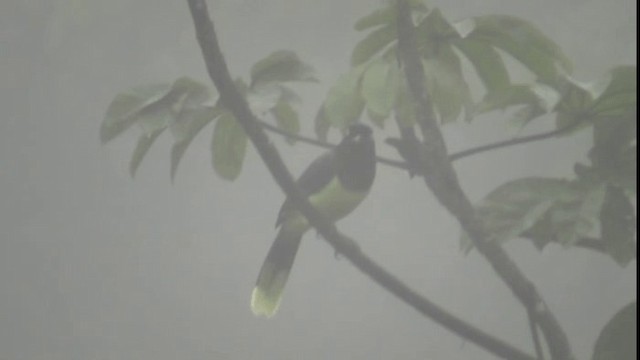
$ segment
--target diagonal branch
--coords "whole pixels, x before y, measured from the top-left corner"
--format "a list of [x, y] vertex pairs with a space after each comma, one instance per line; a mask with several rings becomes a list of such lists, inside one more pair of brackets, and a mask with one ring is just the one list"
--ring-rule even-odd
[[[505, 283], [520, 302], [531, 312], [544, 334], [553, 359], [569, 360], [574, 358], [567, 338], [554, 315], [548, 308], [532, 282], [524, 275], [517, 265], [499, 245], [490, 241], [471, 204], [458, 182], [457, 175], [447, 155], [446, 145], [435, 118], [434, 110], [424, 86], [424, 74], [418, 50], [415, 29], [407, 0], [398, 0], [397, 4], [398, 46], [399, 56], [402, 62], [410, 91], [416, 104], [416, 114], [423, 137], [423, 142], [403, 136], [403, 140], [411, 143], [407, 146], [417, 153], [407, 159], [415, 159], [416, 164], [410, 164], [412, 168], [420, 169], [419, 173], [423, 176], [427, 186], [445, 208], [457, 218], [461, 226], [473, 241], [477, 249], [490, 263], [498, 275]], [[406, 133], [407, 129], [402, 129]]]
[[313, 208], [298, 188], [276, 149], [269, 140], [256, 118], [251, 112], [245, 100], [237, 90], [233, 84], [219, 46], [213, 25], [204, 0], [188, 0], [198, 39], [209, 75], [220, 93], [221, 100], [234, 115], [249, 137], [277, 183], [292, 202], [322, 236], [328, 242], [364, 274], [424, 315], [500, 357], [515, 360], [534, 360], [535, 358], [494, 337], [450, 314], [417, 293], [365, 255], [354, 241], [339, 233], [335, 226]]
[[537, 134], [500, 141], [460, 151], [449, 155], [450, 160], [454, 161], [480, 153], [506, 147], [514, 146], [536, 141], [544, 140], [566, 133], [578, 126], [582, 122], [578, 120], [570, 123], [563, 127], [553, 130]]
[[[481, 153], [506, 147], [520, 145], [536, 141], [545, 140], [566, 133], [581, 124], [581, 121], [575, 121], [561, 128], [537, 134], [499, 141], [459, 151], [448, 155], [449, 161], [455, 161]], [[297, 134], [289, 132], [262, 120], [257, 119], [260, 125], [271, 132], [278, 134], [286, 138], [317, 146], [322, 148], [329, 149], [335, 148], [335, 145], [328, 142]], [[377, 156], [377, 161], [382, 164], [404, 170], [410, 170], [409, 166], [406, 162]], [[391, 138], [386, 141], [394, 147], [399, 148], [396, 139]]]
[[527, 318], [534, 346], [536, 353], [536, 357], [540, 360], [545, 360], [541, 342], [539, 337], [538, 328], [536, 323], [534, 314], [530, 311], [527, 311]]

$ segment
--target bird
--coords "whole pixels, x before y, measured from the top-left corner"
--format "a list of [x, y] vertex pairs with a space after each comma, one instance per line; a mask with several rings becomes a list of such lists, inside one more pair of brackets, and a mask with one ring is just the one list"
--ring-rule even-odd
[[[374, 181], [376, 170], [375, 144], [370, 126], [359, 123], [350, 125], [343, 139], [336, 147], [315, 159], [296, 181], [299, 188], [313, 206], [330, 221], [335, 222], [352, 212], [365, 198], [369, 192]], [[310, 224], [287, 198], [282, 205], [275, 225], [279, 231], [263, 263], [251, 296], [251, 310], [256, 316], [269, 318], [273, 317], [278, 310], [284, 289], [303, 235], [310, 229]]]

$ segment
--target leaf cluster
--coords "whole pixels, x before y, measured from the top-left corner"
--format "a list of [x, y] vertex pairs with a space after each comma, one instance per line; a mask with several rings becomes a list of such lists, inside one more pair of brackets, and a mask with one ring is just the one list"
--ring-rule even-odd
[[[134, 176], [142, 160], [156, 139], [167, 129], [172, 133], [174, 141], [171, 151], [171, 177], [174, 178], [181, 159], [196, 136], [210, 123], [215, 122], [211, 142], [212, 165], [218, 175], [227, 180], [235, 180], [240, 174], [246, 153], [247, 143], [246, 135], [234, 117], [204, 84], [184, 76], [173, 82], [136, 87], [117, 95], [108, 108], [101, 127], [101, 139], [103, 143], [109, 142], [136, 124], [141, 133], [130, 162], [130, 174]], [[300, 60], [296, 54], [290, 51], [280, 50], [259, 61], [252, 67], [249, 85], [239, 79], [235, 84], [247, 100], [254, 113], [272, 118], [283, 131], [296, 135], [300, 128], [298, 113], [293, 105], [299, 101], [298, 95], [288, 85], [292, 82], [316, 82], [312, 68]]]
[[[486, 15], [455, 22], [448, 21], [438, 9], [429, 9], [420, 1], [411, 1], [426, 88], [440, 122], [445, 125], [462, 117], [470, 122], [477, 114], [517, 107], [513, 120], [522, 125], [546, 115], [554, 116], [558, 136], [568, 136], [587, 128], [593, 130], [593, 145], [588, 154], [590, 164], [575, 164], [575, 179], [530, 178], [520, 179], [499, 186], [478, 205], [478, 212], [493, 240], [502, 242], [517, 238], [530, 239], [540, 250], [551, 242], [567, 246], [585, 246], [609, 254], [623, 266], [635, 258], [635, 211], [630, 199], [636, 193], [636, 66], [618, 66], [597, 82], [583, 84], [570, 77], [571, 64], [558, 45], [527, 21], [512, 16]], [[171, 83], [140, 86], [117, 95], [107, 110], [101, 129], [101, 141], [108, 142], [135, 125], [142, 130], [130, 163], [130, 171], [133, 176], [150, 147], [167, 128], [173, 136], [174, 144], [171, 150], [171, 177], [175, 176], [180, 161], [196, 135], [211, 123], [215, 122], [210, 145], [213, 169], [224, 179], [233, 180], [239, 176], [246, 153], [247, 137], [233, 116], [204, 85], [185, 76]], [[316, 136], [324, 140], [330, 128], [342, 130], [366, 114], [370, 122], [382, 128], [392, 117], [402, 129], [415, 126], [415, 108], [409, 92], [397, 51], [396, 5], [389, 4], [358, 20], [354, 29], [368, 33], [354, 48], [351, 58], [352, 67], [331, 86], [315, 119]], [[271, 118], [284, 133], [297, 134], [300, 129], [300, 120], [294, 105], [301, 100], [290, 86], [291, 82], [316, 82], [313, 69], [291, 51], [279, 50], [260, 60], [252, 67], [248, 84], [238, 79], [235, 83], [257, 116]], [[535, 74], [538, 80], [529, 84], [513, 84], [504, 62], [503, 56], [509, 56]], [[473, 102], [466, 75], [472, 70], [486, 89], [479, 101]], [[465, 251], [472, 249], [468, 238], [463, 233], [461, 245]], [[471, 70], [463, 68], [463, 58], [471, 65]]]
[[[637, 144], [636, 66], [616, 66], [600, 79], [590, 83], [581, 83], [571, 76], [572, 63], [556, 43], [531, 23], [514, 16], [486, 15], [451, 23], [438, 9], [425, 6], [421, 0], [411, 0], [410, 4], [417, 37], [417, 46], [425, 81], [424, 86], [440, 124], [445, 125], [461, 120], [471, 121], [480, 114], [511, 110], [507, 121], [521, 126], [550, 117], [554, 120], [555, 136], [567, 137], [588, 129], [592, 132], [593, 143], [587, 154], [588, 163], [575, 163], [575, 175], [565, 179], [532, 177], [513, 180], [497, 187], [477, 205], [477, 213], [492, 241], [500, 243], [519, 238], [531, 241], [540, 251], [552, 242], [565, 247], [584, 247], [608, 255], [623, 267], [636, 258], [636, 219], [634, 198], [636, 194]], [[212, 165], [218, 175], [227, 180], [235, 180], [241, 172], [248, 140], [239, 123], [217, 98], [217, 94], [198, 81], [184, 77], [173, 82], [136, 87], [117, 95], [108, 108], [101, 127], [100, 138], [105, 144], [136, 126], [141, 132], [129, 166], [132, 177], [157, 138], [168, 129], [174, 140], [171, 152], [171, 178], [175, 177], [180, 160], [196, 136], [211, 123], [215, 123], [211, 138]], [[398, 51], [397, 8], [391, 3], [357, 20], [355, 29], [365, 34], [351, 53], [351, 68], [332, 84], [315, 118], [316, 137], [325, 140], [331, 128], [341, 131], [364, 117], [380, 129], [393, 120], [402, 129], [412, 129], [416, 124], [416, 105], [411, 96]], [[279, 50], [259, 61], [252, 67], [249, 81], [236, 80], [236, 85], [256, 116], [270, 118], [282, 132], [293, 135], [300, 132], [300, 120], [294, 105], [301, 99], [289, 85], [294, 82], [316, 82], [313, 69], [291, 51]], [[615, 316], [602, 332], [594, 353], [594, 359], [617, 358], [621, 329], [627, 328], [626, 313], [635, 312], [635, 302]], [[536, 79], [528, 83], [515, 83], [505, 64], [506, 60], [520, 64]], [[471, 94], [469, 76], [475, 76], [485, 90], [479, 94]], [[467, 234], [461, 234], [461, 248], [467, 252], [473, 248]]]

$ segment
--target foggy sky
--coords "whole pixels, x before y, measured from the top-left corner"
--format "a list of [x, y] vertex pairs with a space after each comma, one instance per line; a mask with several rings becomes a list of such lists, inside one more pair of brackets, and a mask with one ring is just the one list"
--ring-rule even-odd
[[[103, 147], [97, 134], [105, 109], [118, 92], [139, 84], [170, 81], [185, 74], [208, 83], [186, 2], [163, 0], [85, 2], [68, 0], [0, 2], [0, 296], [0, 360], [290, 359], [493, 359], [491, 355], [436, 325], [372, 283], [311, 233], [305, 235], [278, 314], [272, 321], [253, 317], [248, 300], [261, 264], [275, 235], [274, 222], [283, 196], [253, 149], [249, 149], [241, 177], [232, 183], [218, 179], [211, 168], [209, 148], [212, 127], [203, 130], [186, 153], [173, 185], [169, 176], [170, 137], [165, 136], [156, 143], [132, 180], [127, 167], [137, 136], [133, 131]], [[424, 295], [485, 330], [533, 354], [525, 313], [485, 260], [475, 252], [465, 257], [459, 250], [457, 225], [420, 181], [391, 168], [380, 166], [371, 194], [355, 212], [339, 224], [340, 230], [358, 240], [364, 251]], [[351, 48], [362, 35], [353, 31], [353, 23], [380, 1], [224, 0], [208, 2], [232, 75], [246, 77], [252, 63], [276, 49], [292, 49], [316, 68], [320, 84], [297, 87], [305, 100], [300, 109], [303, 131], [312, 134], [314, 114], [331, 82], [348, 69]], [[506, 248], [536, 285], [563, 326], [578, 358], [588, 358], [600, 329], [618, 309], [636, 297], [636, 261], [621, 269], [610, 258], [587, 251], [549, 246], [541, 253], [523, 241], [508, 242]], [[593, 0], [549, 1], [434, 1], [451, 21], [482, 14], [503, 13], [527, 18], [558, 42], [575, 64], [575, 75], [582, 81], [596, 80], [613, 65], [636, 64], [636, 2], [628, 0], [602, 2]], [[466, 192], [475, 202], [504, 181], [527, 176], [570, 177], [575, 160], [584, 159], [590, 135], [584, 135], [514, 148], [462, 160], [455, 165]], [[444, 128], [451, 151], [506, 138], [514, 133], [496, 113], [470, 124]], [[323, 150], [301, 144], [291, 147], [273, 137], [294, 175]], [[378, 140], [394, 133], [393, 125], [376, 132]], [[396, 155], [380, 141], [377, 148], [386, 156]], [[525, 131], [535, 133], [544, 127], [533, 127]]]

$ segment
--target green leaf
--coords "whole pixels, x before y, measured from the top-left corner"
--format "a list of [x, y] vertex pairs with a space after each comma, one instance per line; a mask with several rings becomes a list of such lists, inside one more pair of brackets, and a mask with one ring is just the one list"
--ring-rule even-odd
[[468, 38], [486, 43], [501, 49], [516, 59], [538, 76], [540, 81], [547, 84], [556, 84], [559, 67], [570, 73], [572, 67], [571, 62], [558, 45], [545, 35], [531, 23], [516, 17], [504, 15], [488, 15], [473, 18], [475, 25]]
[[[588, 84], [581, 83], [568, 76], [563, 78], [563, 84], [559, 86], [561, 98], [556, 107], [557, 114], [556, 121], [556, 127], [559, 129], [571, 126], [577, 122], [582, 122], [587, 126], [592, 119], [589, 109], [592, 105], [594, 97], [594, 88]], [[582, 127], [574, 127], [574, 132]]]
[[603, 328], [595, 344], [592, 360], [633, 360], [637, 359], [637, 301], [633, 302], [619, 310]]
[[368, 29], [374, 27], [387, 24], [391, 24], [395, 23], [396, 19], [396, 15], [395, 6], [391, 5], [375, 10], [371, 13], [357, 20], [354, 26], [354, 30], [360, 31]]
[[480, 102], [475, 107], [475, 113], [483, 113], [498, 110], [503, 110], [511, 106], [524, 105], [532, 105], [538, 103], [538, 98], [530, 85], [520, 84], [511, 84], [504, 87], [488, 92]]
[[174, 136], [175, 140], [171, 150], [171, 180], [175, 179], [179, 163], [190, 144], [197, 134], [209, 123], [224, 112], [221, 107], [201, 108], [187, 110], [183, 114], [170, 128]]
[[576, 244], [581, 238], [592, 237], [597, 237], [600, 232], [600, 212], [604, 201], [605, 187], [601, 184], [585, 186], [584, 184], [579, 184], [573, 183], [573, 188], [579, 193], [579, 197], [572, 201], [568, 202], [556, 202], [551, 210], [549, 214], [553, 230], [556, 235], [555, 240], [565, 246], [571, 246]]
[[634, 145], [622, 151], [618, 159], [619, 170], [614, 173], [609, 180], [610, 182], [623, 188], [627, 191], [634, 195], [637, 193], [637, 145]]
[[169, 101], [165, 102], [160, 102], [146, 108], [135, 117], [135, 122], [144, 134], [152, 134], [159, 130], [164, 129], [171, 125], [178, 114], [173, 109]]
[[515, 125], [522, 127], [534, 119], [550, 112], [555, 108], [559, 100], [559, 94], [552, 88], [543, 84], [536, 83], [531, 85], [525, 84], [511, 84], [487, 93], [481, 101], [475, 105], [475, 113], [483, 113], [496, 110], [503, 110], [510, 107], [520, 106], [520, 108], [511, 116], [511, 122]]
[[610, 168], [617, 165], [616, 158], [620, 156], [622, 152], [635, 144], [637, 137], [637, 120], [635, 112], [626, 116], [612, 117], [608, 117], [595, 122], [594, 127], [594, 145], [591, 151], [590, 157], [594, 165], [603, 166], [610, 170], [614, 170]]
[[147, 106], [138, 113], [136, 121], [144, 133], [151, 134], [161, 129], [164, 129], [174, 124], [181, 116], [183, 112], [189, 109], [200, 107], [202, 103], [209, 99], [210, 95], [207, 87], [201, 83], [187, 77], [182, 77], [174, 81], [168, 94], [160, 100]]
[[365, 68], [364, 66], [359, 66], [352, 69], [348, 73], [341, 76], [331, 88], [328, 93], [324, 105], [324, 115], [331, 125], [340, 129], [344, 129], [359, 120], [365, 103], [360, 95], [360, 82], [362, 74]]
[[126, 130], [137, 121], [139, 116], [145, 109], [150, 110], [154, 110], [153, 105], [159, 103], [169, 95], [171, 88], [171, 84], [156, 84], [145, 86], [137, 87], [116, 96], [107, 109], [105, 117], [101, 125], [100, 133], [101, 141], [105, 143], [113, 139]]
[[[619, 186], [629, 193], [635, 195], [637, 192], [637, 146], [634, 138], [634, 144], [616, 149], [608, 149], [612, 152], [605, 151], [599, 152], [597, 163], [594, 168], [602, 178], [610, 184], [615, 186]], [[590, 154], [590, 158], [594, 159], [595, 148]], [[595, 163], [597, 161], [591, 160]]]
[[314, 128], [317, 138], [323, 141], [326, 141], [329, 129], [331, 125], [327, 119], [325, 115], [324, 104], [323, 104], [318, 111], [314, 120]]
[[419, 51], [425, 59], [435, 58], [439, 56], [441, 51], [450, 51], [450, 45], [461, 37], [455, 27], [444, 17], [439, 9], [433, 9], [420, 21], [416, 27], [417, 45]]
[[467, 58], [475, 69], [478, 76], [484, 85], [488, 93], [501, 90], [510, 84], [509, 76], [502, 58], [494, 48], [482, 42], [468, 38], [462, 38], [453, 42], [453, 45], [461, 51], [463, 55]]
[[301, 97], [293, 90], [289, 87], [285, 85], [281, 84], [278, 84], [278, 88], [281, 94], [280, 99], [281, 101], [285, 101], [292, 104], [297, 103], [301, 103], [302, 101]]
[[[477, 208], [477, 214], [489, 235], [489, 240], [497, 242], [504, 242], [519, 237], [527, 230], [543, 219], [545, 214], [559, 199], [574, 198], [567, 181], [562, 180], [533, 177], [515, 180], [502, 185], [490, 193], [480, 204]], [[463, 234], [460, 247], [465, 251], [471, 250], [472, 244], [467, 235]]]
[[387, 116], [381, 116], [367, 109], [367, 115], [368, 117], [374, 125], [380, 128], [384, 128], [384, 126], [385, 120], [389, 117]]
[[179, 126], [175, 123], [190, 109], [197, 108], [210, 97], [208, 89], [205, 85], [187, 77], [182, 77], [170, 84], [161, 84], [138, 87], [118, 95], [108, 108], [106, 116], [101, 126], [101, 138], [103, 142], [110, 141], [133, 125], [138, 124], [143, 133], [139, 138], [131, 160], [129, 170], [133, 178], [144, 157], [158, 136], [168, 127], [172, 127], [172, 132], [175, 132], [173, 128]]
[[[396, 4], [391, 4], [375, 10], [371, 13], [357, 20], [357, 21], [354, 27], [356, 31], [362, 31], [374, 27], [387, 24], [395, 24], [396, 20]], [[423, 13], [428, 10], [422, 0], [410, 0], [409, 5], [412, 10], [417, 13]]]
[[614, 258], [619, 265], [624, 267], [632, 260], [636, 258], [637, 247], [636, 246], [636, 231], [637, 221], [633, 205], [620, 187], [608, 186], [606, 192], [605, 198], [600, 213], [602, 240], [608, 253]]
[[253, 113], [261, 117], [265, 116], [273, 111], [273, 110], [280, 102], [293, 103], [297, 103], [301, 101], [300, 97], [295, 92], [285, 85], [274, 83], [269, 83], [267, 84], [260, 84], [248, 90], [246, 94], [246, 98], [250, 108]]
[[582, 130], [592, 124], [592, 119], [586, 114], [580, 113], [562, 112], [558, 111], [556, 114], [555, 124], [556, 122], [556, 130], [564, 130], [557, 136], [567, 136], [573, 134]]
[[601, 117], [617, 116], [621, 116], [635, 108], [637, 103], [636, 76], [636, 66], [620, 66], [612, 69], [606, 80], [608, 83], [604, 91], [594, 102], [590, 110], [594, 114]]
[[572, 182], [568, 182], [565, 191], [554, 199], [553, 205], [538, 222], [524, 232], [523, 236], [531, 239], [541, 250], [548, 242], [555, 242], [565, 246], [572, 246], [584, 239], [596, 238], [600, 235], [601, 227], [599, 216], [604, 200], [605, 188], [600, 180], [596, 178], [588, 176]]
[[[582, 164], [576, 164], [575, 169], [578, 179], [567, 183], [567, 188], [563, 196], [558, 196], [553, 205], [538, 222], [524, 232], [522, 236], [531, 240], [540, 251], [548, 244], [553, 242], [565, 246], [570, 246], [576, 243], [593, 242], [598, 235], [598, 221], [597, 217], [598, 207], [592, 208], [588, 204], [600, 203], [602, 191], [602, 183], [594, 173]], [[591, 209], [591, 211], [580, 211], [580, 209]], [[577, 232], [580, 228], [585, 231]]]
[[197, 105], [199, 105], [208, 100], [211, 96], [208, 87], [202, 83], [188, 77], [180, 77], [172, 85], [172, 91], [182, 96], [182, 102], [176, 104], [182, 108]]
[[[489, 234], [492, 241], [502, 242], [519, 237], [531, 238], [540, 249], [550, 242], [557, 242], [565, 246], [571, 246], [577, 243], [580, 239], [598, 237], [600, 230], [600, 219], [606, 188], [596, 179], [587, 181], [583, 180], [571, 182], [557, 179], [539, 178], [526, 178], [512, 181], [502, 185], [488, 195], [478, 206], [477, 213]], [[471, 249], [471, 242], [467, 236], [463, 235], [461, 245], [464, 251]]]
[[[535, 119], [552, 112], [556, 106], [559, 100], [559, 94], [552, 88], [539, 83], [527, 86], [515, 85], [509, 85], [502, 91], [489, 95], [489, 98], [483, 100], [493, 101], [498, 99], [499, 106], [521, 106], [510, 116], [510, 123], [520, 128], [522, 128]], [[507, 94], [506, 98], [500, 99], [500, 96]], [[481, 102], [480, 106], [485, 106], [488, 104]], [[511, 89], [514, 91], [509, 94], [507, 89]], [[491, 99], [491, 96], [498, 96]], [[495, 105], [495, 103], [489, 106]]]
[[368, 35], [356, 45], [352, 53], [351, 60], [352, 66], [356, 66], [366, 62], [390, 44], [395, 41], [397, 37], [397, 33], [395, 25], [389, 25], [375, 30]]
[[264, 116], [270, 112], [276, 105], [280, 101], [283, 96], [282, 88], [273, 84], [268, 84], [266, 85], [259, 85], [250, 89], [246, 95], [247, 102], [252, 112], [253, 113], [259, 116]]
[[467, 83], [463, 77], [459, 59], [450, 48], [441, 47], [437, 58], [423, 59], [423, 64], [428, 94], [431, 98], [440, 117], [440, 122], [445, 123], [457, 120], [464, 107], [467, 118], [471, 112], [471, 96]]
[[102, 142], [106, 143], [119, 135], [134, 124], [138, 123], [146, 134], [151, 134], [170, 125], [184, 108], [198, 105], [208, 99], [210, 95], [206, 86], [196, 81], [186, 77], [181, 77], [171, 84], [160, 84], [138, 87], [116, 96], [107, 111], [100, 130]]
[[158, 137], [165, 129], [161, 128], [151, 133], [145, 133], [141, 134], [139, 138], [130, 163], [129, 170], [131, 177], [135, 177], [136, 172], [142, 160], [152, 145]]
[[533, 120], [545, 114], [545, 111], [540, 108], [536, 103], [532, 105], [526, 105], [514, 112], [510, 119], [511, 123], [519, 128], [523, 128], [524, 127]]
[[[288, 102], [280, 101], [276, 105], [271, 111], [277, 123], [280, 128], [288, 133], [293, 134], [298, 134], [300, 129], [300, 125], [298, 115], [297, 113]], [[296, 141], [292, 138], [287, 138], [287, 140], [291, 145]]]
[[301, 61], [299, 57], [294, 52], [287, 50], [278, 50], [256, 63], [251, 70], [251, 88], [260, 83], [301, 81], [304, 82], [317, 82], [317, 79], [315, 78], [313, 68], [309, 65]]
[[211, 149], [212, 151], [213, 167], [218, 175], [227, 180], [235, 180], [240, 174], [246, 151], [247, 143], [247, 137], [242, 128], [231, 113], [226, 112], [219, 117], [216, 123], [213, 136]]
[[612, 184], [623, 188], [634, 193], [636, 192], [637, 176], [637, 159], [636, 155], [637, 129], [637, 118], [635, 108], [634, 111], [623, 116], [611, 117], [605, 117], [595, 121], [593, 131], [593, 147], [589, 152], [589, 156], [594, 168], [603, 179]]
[[375, 60], [367, 69], [363, 76], [361, 93], [369, 113], [373, 114], [374, 118], [383, 120], [387, 118], [394, 106], [401, 80], [401, 74], [396, 62], [388, 62], [381, 60]]

